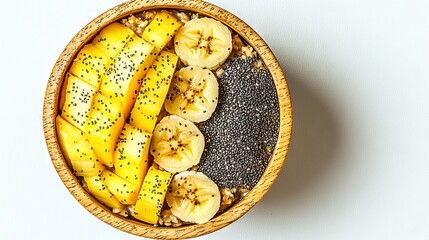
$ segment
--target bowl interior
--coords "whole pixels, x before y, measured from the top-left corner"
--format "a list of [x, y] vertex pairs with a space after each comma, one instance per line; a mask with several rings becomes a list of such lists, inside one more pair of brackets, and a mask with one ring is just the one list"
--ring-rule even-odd
[[[54, 166], [65, 185], [74, 197], [89, 211], [99, 219], [121, 230], [135, 235], [153, 238], [186, 238], [200, 236], [218, 230], [236, 220], [244, 214], [259, 201], [271, 186], [278, 174], [285, 160], [290, 141], [292, 124], [292, 111], [290, 97], [285, 77], [275, 57], [266, 44], [254, 30], [241, 20], [227, 11], [209, 3], [201, 1], [189, 1], [173, 0], [167, 1], [154, 0], [150, 1], [130, 1], [117, 6], [100, 15], [83, 28], [69, 43], [61, 54], [53, 68], [48, 83], [45, 95], [43, 118], [46, 142]], [[276, 145], [272, 152], [272, 156], [265, 171], [257, 184], [243, 199], [215, 218], [204, 224], [189, 225], [176, 228], [157, 227], [113, 214], [110, 209], [101, 204], [83, 189], [79, 181], [69, 168], [60, 150], [55, 130], [55, 118], [58, 113], [58, 103], [64, 77], [72, 61], [80, 48], [93, 38], [102, 28], [112, 22], [123, 18], [131, 14], [147, 10], [160, 8], [186, 10], [200, 13], [218, 20], [222, 22], [236, 32], [248, 43], [254, 48], [271, 74], [276, 88], [280, 113], [279, 133]]]

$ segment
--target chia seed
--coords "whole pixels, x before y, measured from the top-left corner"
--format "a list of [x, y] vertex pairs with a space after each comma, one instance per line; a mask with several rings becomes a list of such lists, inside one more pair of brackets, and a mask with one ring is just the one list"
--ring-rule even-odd
[[276, 89], [271, 75], [268, 70], [255, 67], [254, 63], [258, 57], [249, 57], [244, 59], [239, 56], [234, 56], [223, 65], [223, 71], [218, 78], [219, 86], [219, 97], [217, 109], [209, 120], [199, 124], [199, 127], [206, 139], [205, 149], [199, 167], [199, 171], [203, 172], [221, 188], [243, 187], [251, 190], [260, 179], [272, 155], [266, 149], [274, 149], [277, 140], [279, 128], [279, 109]]

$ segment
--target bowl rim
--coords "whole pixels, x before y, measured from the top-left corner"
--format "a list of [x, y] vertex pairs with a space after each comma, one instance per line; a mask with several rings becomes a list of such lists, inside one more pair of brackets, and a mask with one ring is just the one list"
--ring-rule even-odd
[[[78, 202], [97, 218], [118, 229], [139, 236], [158, 239], [181, 238], [191, 238], [204, 235], [220, 229], [237, 220], [252, 208], [267, 192], [278, 175], [284, 163], [289, 147], [292, 129], [292, 110], [291, 99], [285, 76], [275, 56], [261, 37], [246, 23], [231, 13], [215, 5], [199, 0], [132, 0], [118, 5], [103, 13], [94, 19], [79, 31], [66, 46], [56, 62], [50, 75], [46, 89], [43, 108], [43, 125], [46, 143], [53, 164], [59, 176], [68, 190]], [[240, 201], [223, 213], [206, 223], [184, 226], [176, 228], [164, 227], [157, 227], [117, 215], [113, 213], [84, 190], [77, 178], [72, 172], [63, 156], [56, 136], [55, 119], [58, 114], [58, 106], [60, 91], [66, 72], [78, 50], [98, 33], [106, 25], [134, 13], [146, 10], [161, 8], [187, 10], [200, 13], [218, 20], [225, 24], [239, 34], [246, 42], [250, 44], [259, 55], [272, 76], [277, 92], [280, 116], [278, 139], [270, 160], [261, 178], [252, 190]]]

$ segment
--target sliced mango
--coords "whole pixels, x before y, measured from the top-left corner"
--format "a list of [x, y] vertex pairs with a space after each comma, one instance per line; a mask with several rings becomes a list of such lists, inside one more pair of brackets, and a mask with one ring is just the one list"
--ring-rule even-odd
[[156, 224], [160, 215], [168, 187], [174, 174], [165, 171], [156, 169], [152, 165], [149, 169], [146, 175], [140, 191], [132, 214], [135, 218], [148, 223], [152, 224]]
[[72, 74], [68, 73], [66, 79], [67, 85], [65, 89], [64, 101], [61, 116], [65, 119], [79, 129], [79, 130], [84, 131], [89, 112], [91, 108], [96, 90], [93, 86], [83, 81]]
[[86, 127], [86, 135], [98, 158], [105, 166], [113, 167], [113, 153], [120, 133], [124, 125], [125, 121], [122, 111], [122, 104], [110, 100], [98, 92], [95, 96], [93, 105], [91, 111], [89, 112], [89, 116]]
[[156, 14], [154, 18], [150, 23], [145, 29], [142, 35], [142, 38], [155, 46], [158, 52], [165, 48], [168, 43], [174, 38], [176, 32], [182, 25], [180, 21], [166, 11], [161, 11]]
[[156, 123], [157, 119], [165, 100], [173, 76], [175, 71], [178, 60], [178, 56], [176, 54], [166, 51], [162, 51], [156, 59], [148, 71], [142, 85], [134, 106], [131, 112], [130, 121], [131, 124], [149, 133], [152, 133]]
[[101, 30], [99, 34], [94, 38], [92, 42], [101, 50], [106, 53], [109, 57], [113, 58], [117, 56], [117, 55], [129, 40], [131, 37], [135, 36], [134, 32], [129, 28], [117, 22], [115, 22], [110, 24]]
[[103, 79], [100, 90], [102, 94], [114, 101], [120, 102], [124, 107], [123, 111], [125, 115], [125, 118], [127, 118], [134, 104], [137, 95], [147, 71], [152, 64], [156, 57], [156, 53], [154, 53], [154, 47], [150, 44], [138, 37], [138, 35], [130, 38], [125, 46], [114, 59], [113, 63], [107, 71]]
[[125, 124], [123, 129], [118, 140], [117, 146], [114, 153], [114, 161], [115, 173], [120, 177], [140, 187], [146, 174], [148, 168], [149, 162], [149, 147], [151, 139], [151, 134], [147, 133], [140, 129], [130, 124]]
[[102, 172], [101, 177], [101, 178], [108, 189], [122, 204], [132, 204], [132, 206], [136, 202], [139, 190], [137, 186], [121, 178], [114, 173], [106, 169]]
[[69, 71], [76, 76], [85, 81], [93, 86], [98, 90], [100, 86], [102, 78], [107, 68], [111, 62], [111, 58], [93, 44], [87, 44], [80, 50], [71, 67]]
[[67, 161], [71, 163], [74, 173], [78, 176], [95, 176], [101, 174], [105, 167], [101, 164], [99, 162], [90, 144], [84, 136], [83, 132], [77, 128], [72, 125], [60, 116], [57, 116], [56, 121], [56, 126], [59, 143], [63, 152], [63, 154]]
[[108, 190], [106, 186], [103, 182], [100, 176], [94, 176], [92, 177], [84, 177], [84, 179], [87, 185], [89, 192], [98, 200], [105, 205], [111, 208], [116, 209], [125, 209], [125, 206], [121, 204], [119, 200]]

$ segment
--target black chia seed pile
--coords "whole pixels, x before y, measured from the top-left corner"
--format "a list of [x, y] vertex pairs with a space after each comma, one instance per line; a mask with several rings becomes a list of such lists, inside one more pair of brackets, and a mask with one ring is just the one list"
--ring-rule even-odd
[[251, 190], [260, 179], [271, 157], [270, 149], [274, 149], [277, 140], [279, 128], [279, 109], [276, 90], [271, 74], [265, 69], [257, 69], [254, 65], [255, 57], [242, 58], [237, 56], [227, 61], [223, 66], [224, 71], [218, 79], [219, 85], [219, 102], [216, 110], [210, 119], [200, 124], [199, 127], [206, 139], [206, 146], [199, 167], [199, 171], [203, 172], [221, 188], [243, 187]]

